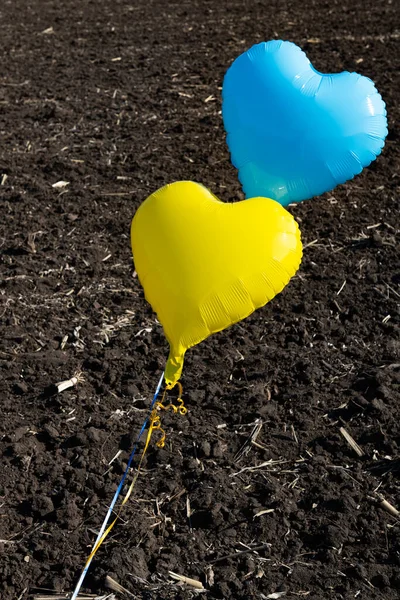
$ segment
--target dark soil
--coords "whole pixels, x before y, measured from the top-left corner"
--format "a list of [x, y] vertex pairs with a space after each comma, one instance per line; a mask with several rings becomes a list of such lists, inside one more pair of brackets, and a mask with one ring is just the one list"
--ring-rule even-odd
[[[396, 62], [399, 55], [398, 9], [394, 0], [336, 0], [247, 2], [136, 0], [2, 0], [0, 7], [0, 115], [1, 273], [1, 347], [0, 600], [20, 600], [73, 589], [118, 483], [161, 372], [169, 348], [134, 275], [129, 238], [130, 222], [139, 203], [160, 186], [178, 179], [199, 180], [225, 201], [243, 198], [235, 173], [229, 162], [221, 116], [220, 90], [224, 73], [234, 58], [256, 42], [273, 38], [289, 39], [303, 47], [319, 71], [357, 70], [373, 79], [387, 103], [390, 133], [382, 156], [362, 175], [331, 193], [291, 208], [301, 226], [306, 249], [301, 271], [277, 299], [242, 323], [188, 351], [182, 380], [189, 416], [164, 418], [168, 439], [164, 451], [151, 446], [142, 476], [122, 518], [94, 559], [84, 590], [105, 595], [104, 578], [109, 574], [141, 599], [190, 599], [195, 593], [172, 582], [168, 570], [203, 581], [209, 600], [288, 597], [319, 599], [399, 599], [400, 590], [400, 522], [381, 506], [381, 497], [400, 509], [399, 283], [398, 238], [400, 82]], [[56, 396], [51, 386], [82, 370], [85, 382]], [[256, 444], [238, 460], [234, 458], [259, 418], [264, 422]], [[360, 445], [364, 456], [359, 457], [340, 434], [343, 426]], [[62, 189], [51, 186], [62, 179], [70, 184]], [[234, 554], [261, 545], [263, 550]]]

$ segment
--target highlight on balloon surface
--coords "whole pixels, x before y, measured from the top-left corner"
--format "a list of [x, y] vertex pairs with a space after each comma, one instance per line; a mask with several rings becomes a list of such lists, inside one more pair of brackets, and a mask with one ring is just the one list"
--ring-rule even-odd
[[213, 333], [220, 331], [243, 319], [268, 302], [282, 290], [296, 272], [301, 262], [302, 248], [299, 229], [295, 220], [280, 204], [268, 198], [258, 197], [235, 203], [223, 203], [202, 185], [189, 181], [180, 181], [165, 186], [148, 197], [137, 210], [131, 225], [131, 240], [135, 268], [148, 300], [162, 325], [171, 349], [165, 371], [166, 386], [173, 387], [180, 377], [186, 350], [199, 343]]
[[232, 163], [239, 170], [239, 177], [246, 197], [264, 196], [272, 198], [284, 205], [304, 200], [328, 191], [358, 174], [381, 153], [387, 133], [387, 124], [385, 104], [372, 81], [365, 76], [348, 72], [326, 74], [318, 72], [301, 49], [291, 42], [274, 40], [254, 46], [235, 60], [225, 75], [222, 93], [222, 111]]

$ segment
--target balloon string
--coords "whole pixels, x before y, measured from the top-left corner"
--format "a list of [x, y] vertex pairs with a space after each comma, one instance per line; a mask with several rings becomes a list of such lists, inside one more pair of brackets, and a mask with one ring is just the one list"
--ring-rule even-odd
[[[151, 439], [152, 434], [155, 429], [161, 430], [162, 434], [162, 439], [157, 443], [158, 447], [161, 441], [163, 446], [165, 442], [165, 433], [161, 428], [161, 421], [156, 409], [158, 395], [160, 391], [164, 376], [163, 371], [159, 381], [150, 406], [148, 414], [145, 419], [142, 426], [135, 444], [129, 457], [128, 463], [119, 485], [116, 491], [91, 552], [87, 560], [79, 580], [70, 600], [76, 600], [93, 558], [99, 548], [119, 517], [122, 508], [129, 498], [131, 494], [139, 474], [142, 463]], [[139, 442], [150, 420], [150, 424], [146, 439], [145, 445], [140, 458], [138, 467], [135, 476], [118, 512], [116, 518], [106, 530], [107, 525], [119, 496], [122, 490], [129, 471], [139, 443]], [[184, 408], [183, 400], [180, 409]], [[166, 396], [164, 391], [163, 399]], [[180, 414], [185, 414], [179, 410]], [[180, 397], [181, 395], [181, 386], [180, 388]]]
[[131, 495], [141, 470], [143, 460], [145, 456], [154, 430], [159, 430], [162, 432], [162, 436], [159, 442], [157, 442], [157, 446], [160, 448], [164, 447], [166, 435], [164, 431], [161, 427], [161, 421], [160, 417], [157, 413], [157, 409], [160, 403], [156, 403], [154, 408], [151, 413], [150, 419], [150, 423], [144, 447], [141, 453], [136, 472], [132, 482], [122, 502], [115, 518], [105, 531], [101, 537], [96, 543], [92, 550], [92, 551], [87, 560], [86, 566], [90, 563], [99, 548], [112, 529], [119, 518], [123, 507], [127, 502]]

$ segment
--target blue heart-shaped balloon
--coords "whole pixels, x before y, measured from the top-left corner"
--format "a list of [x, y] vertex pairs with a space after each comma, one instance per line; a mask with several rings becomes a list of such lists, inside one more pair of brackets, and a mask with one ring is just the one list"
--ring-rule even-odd
[[322, 74], [315, 70], [303, 51], [291, 42], [272, 41], [256, 45], [236, 59], [225, 75], [223, 86], [223, 118], [233, 164], [239, 171], [239, 175], [246, 197], [264, 196], [272, 198], [285, 205], [307, 199], [330, 190], [358, 174], [375, 159], [382, 149], [387, 132], [387, 124], [385, 104], [371, 80], [356, 73]]

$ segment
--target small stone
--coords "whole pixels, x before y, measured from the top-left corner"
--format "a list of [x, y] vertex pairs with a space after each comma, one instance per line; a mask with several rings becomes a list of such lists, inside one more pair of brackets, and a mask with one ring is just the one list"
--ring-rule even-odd
[[278, 414], [278, 406], [276, 402], [272, 401], [269, 402], [264, 404], [260, 407], [259, 411], [260, 415], [266, 418], [270, 418], [272, 419], [277, 418]]
[[388, 577], [385, 573], [380, 573], [371, 578], [371, 583], [376, 587], [380, 589], [388, 587], [390, 587], [390, 581]]
[[13, 389], [15, 394], [21, 395], [26, 394], [29, 390], [29, 389], [26, 383], [22, 381], [21, 382], [14, 384]]
[[50, 424], [46, 424], [43, 429], [47, 433], [50, 438], [55, 439], [59, 438], [60, 435], [57, 429], [51, 425]]
[[360, 395], [355, 398], [354, 399], [354, 403], [364, 408], [368, 407], [368, 400], [364, 397]]
[[100, 443], [104, 438], [105, 433], [96, 428], [92, 427], [90, 427], [87, 431], [87, 437], [90, 442], [95, 443]]
[[382, 246], [384, 243], [382, 236], [380, 235], [378, 231], [374, 230], [371, 236], [371, 237], [373, 241], [376, 246]]
[[[124, 387], [124, 391], [125, 395], [129, 396], [132, 398], [136, 398], [139, 394], [137, 386], [134, 384], [130, 383], [125, 386]], [[144, 408], [145, 404], [144, 402], [139, 399], [135, 401], [135, 408]]]
[[50, 497], [43, 495], [39, 495], [34, 498], [32, 505], [33, 511], [42, 517], [50, 513], [54, 510], [54, 506], [52, 501]]
[[386, 400], [390, 400], [392, 398], [392, 394], [390, 389], [387, 387], [383, 385], [380, 385], [377, 392], [378, 396]]
[[226, 446], [225, 446], [219, 441], [218, 441], [214, 443], [212, 449], [212, 454], [214, 458], [219, 458], [223, 457], [224, 453], [225, 449], [226, 451]]
[[89, 444], [87, 436], [82, 432], [80, 432], [75, 435], [71, 436], [68, 440], [68, 447], [72, 448], [84, 446]]
[[201, 456], [208, 458], [211, 454], [211, 446], [209, 442], [207, 441], [203, 441], [201, 444], [199, 449], [200, 451]]
[[130, 573], [132, 573], [134, 577], [138, 577], [142, 579], [147, 579], [150, 574], [147, 563], [147, 558], [143, 549], [139, 548], [135, 548], [131, 549], [128, 555], [126, 553], [123, 547], [119, 548], [116, 548], [111, 552], [108, 560], [110, 569], [118, 573], [121, 568], [121, 564], [126, 564], [129, 569]]
[[380, 399], [376, 398], [374, 398], [371, 402], [372, 407], [376, 410], [380, 412], [381, 412], [385, 410], [385, 404]]
[[17, 428], [14, 434], [14, 436], [13, 441], [18, 442], [26, 435], [29, 429], [27, 426], [22, 426], [18, 428]]
[[100, 372], [103, 370], [103, 366], [102, 362], [98, 359], [94, 358], [89, 358], [85, 363], [85, 369], [96, 372]]

